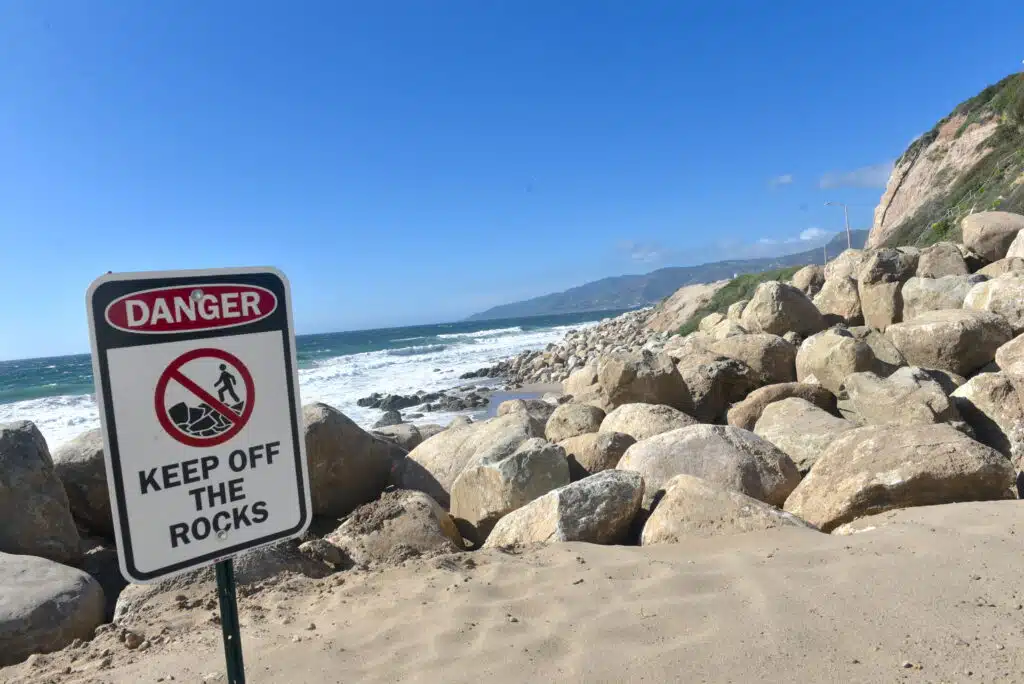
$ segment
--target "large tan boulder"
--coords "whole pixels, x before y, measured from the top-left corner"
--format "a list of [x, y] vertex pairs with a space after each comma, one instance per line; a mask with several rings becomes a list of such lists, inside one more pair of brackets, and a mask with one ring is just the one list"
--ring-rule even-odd
[[825, 324], [821, 314], [808, 297], [797, 288], [780, 282], [771, 281], [759, 284], [750, 300], [744, 308], [740, 323], [748, 331], [781, 335], [791, 331], [804, 335], [810, 335], [823, 329]]
[[851, 278], [856, 279], [860, 270], [862, 264], [867, 255], [866, 250], [856, 249], [847, 249], [842, 252], [835, 258], [827, 263], [824, 268], [824, 275], [826, 283], [830, 280], [846, 278]]
[[1020, 335], [1007, 342], [997, 349], [994, 360], [1000, 369], [1007, 368], [1014, 363], [1024, 361], [1024, 335]]
[[878, 330], [885, 330], [887, 326], [902, 320], [903, 313], [902, 286], [915, 273], [917, 266], [917, 258], [913, 255], [896, 249], [885, 248], [871, 251], [862, 264], [858, 276], [858, 287], [865, 324]]
[[903, 309], [903, 320], [912, 320], [919, 314], [930, 311], [962, 308], [966, 296], [980, 279], [976, 276], [959, 276], [952, 275], [936, 278], [912, 277], [902, 287]]
[[1018, 469], [1022, 467], [1021, 460], [1024, 455], [1024, 402], [1006, 373], [980, 373], [952, 392], [951, 398], [963, 418], [972, 428], [977, 440], [995, 449], [1014, 462]]
[[711, 351], [726, 357], [741, 361], [758, 375], [760, 379], [759, 384], [775, 384], [794, 381], [796, 377], [795, 362], [797, 350], [795, 346], [777, 335], [762, 333], [733, 336], [708, 344], [707, 348]]
[[0, 424], [0, 552], [36, 556], [71, 565], [77, 564], [82, 556], [81, 540], [72, 515], [65, 489], [56, 472], [44, 438], [33, 423], [26, 421]]
[[601, 390], [608, 400], [611, 409], [625, 404], [639, 402], [669, 405], [688, 413], [692, 406], [690, 393], [671, 358], [665, 354], [656, 354], [645, 350], [638, 353], [614, 353], [600, 358], [598, 368], [598, 379]]
[[496, 412], [496, 416], [503, 416], [512, 413], [525, 413], [540, 422], [546, 423], [556, 408], [556, 404], [551, 403], [540, 399], [512, 399], [501, 402], [498, 406]]
[[842, 328], [832, 328], [805, 339], [798, 351], [796, 359], [797, 380], [802, 381], [813, 375], [819, 383], [833, 394], [838, 394], [846, 377], [853, 373], [876, 369], [877, 360], [867, 343], [854, 337], [850, 332]]
[[793, 397], [774, 402], [766, 406], [753, 430], [756, 434], [776, 446], [791, 458], [801, 473], [807, 473], [824, 450], [838, 435], [858, 425], [838, 417], [801, 398]]
[[741, 361], [700, 349], [689, 354], [678, 361], [678, 371], [689, 390], [692, 404], [691, 410], [687, 412], [702, 422], [716, 422], [723, 417], [731, 404], [740, 400], [755, 388], [763, 384], [762, 377]]
[[837, 415], [836, 396], [820, 385], [796, 382], [771, 385], [760, 388], [751, 393], [741, 402], [734, 405], [728, 412], [728, 425], [753, 431], [765, 408], [775, 402], [794, 397], [802, 399], [833, 415]]
[[72, 515], [81, 527], [91, 533], [107, 539], [114, 539], [114, 532], [104, 457], [104, 445], [102, 429], [94, 429], [79, 436], [57, 449], [52, 456], [54, 470], [64, 486]]
[[496, 458], [511, 454], [527, 439], [543, 436], [543, 426], [524, 413], [513, 413], [458, 428], [451, 428], [426, 440], [409, 453], [404, 463], [400, 480], [402, 488], [423, 491], [445, 508], [449, 507], [451, 487], [466, 466], [473, 460], [485, 457]]
[[598, 431], [606, 413], [599, 408], [585, 404], [567, 403], [557, 406], [548, 419], [545, 428], [545, 436], [548, 441], [557, 442], [580, 435]]
[[597, 363], [590, 363], [575, 371], [570, 374], [563, 383], [563, 390], [564, 394], [574, 397], [585, 395], [596, 391], [599, 387], [597, 368]]
[[969, 438], [951, 426], [943, 424], [910, 426], [891, 424], [858, 428], [839, 435], [824, 452], [786, 501], [783, 508], [827, 532], [856, 518], [901, 508], [960, 502], [1011, 498], [1015, 472], [1008, 460], [999, 452]]
[[858, 418], [864, 423], [878, 425], [889, 423], [896, 423], [904, 425], [924, 425], [938, 423], [960, 423], [960, 415], [940, 384], [923, 369], [910, 366], [898, 369], [887, 378], [883, 378], [870, 371], [851, 374], [844, 382], [844, 389]]
[[963, 218], [961, 225], [964, 245], [991, 262], [1005, 258], [1010, 247], [1019, 232], [1024, 229], [1024, 216], [1008, 212], [994, 211], [987, 211], [969, 215]]
[[402, 424], [377, 428], [370, 432], [373, 436], [396, 445], [407, 452], [412, 450], [426, 439], [445, 430], [443, 426], [436, 424], [417, 425], [410, 423], [402, 423]]
[[694, 418], [670, 406], [639, 403], [622, 405], [608, 414], [602, 422], [600, 428], [600, 432], [614, 432], [626, 434], [639, 441], [668, 431], [700, 423]]
[[922, 250], [917, 264], [916, 276], [923, 278], [941, 278], [945, 276], [951, 276], [966, 275], [970, 273], [968, 265], [958, 245], [951, 242], [939, 242]]
[[741, 299], [731, 304], [727, 309], [727, 319], [736, 323], [740, 323], [742, 319], [742, 315], [745, 308], [749, 301], [749, 299]]
[[487, 539], [484, 548], [500, 548], [539, 543], [566, 542], [584, 542], [598, 544], [613, 544], [623, 542], [640, 508], [644, 490], [644, 481], [637, 473], [607, 470], [548, 493], [502, 518]]
[[731, 320], [724, 320], [708, 330], [706, 334], [709, 342], [727, 339], [726, 338], [748, 334], [748, 331], [738, 323]]
[[907, 365], [907, 361], [902, 354], [883, 333], [867, 326], [856, 326], [847, 329], [855, 338], [864, 342], [869, 346], [877, 361], [874, 370], [880, 375], [886, 376], [900, 367]]
[[642, 546], [682, 542], [692, 538], [715, 537], [787, 527], [815, 529], [806, 522], [777, 508], [730, 489], [717, 486], [703, 479], [684, 474], [675, 476], [664, 485], [663, 494], [654, 510], [644, 524], [641, 539]]
[[487, 456], [470, 463], [455, 480], [451, 490], [451, 514], [464, 538], [476, 544], [481, 544], [496, 523], [505, 515], [554, 489], [569, 484], [570, 480], [568, 463], [563, 448], [538, 438], [524, 440], [512, 454]]
[[1018, 232], [1008, 249], [1005, 258], [1024, 258], [1024, 230]]
[[821, 265], [808, 265], [796, 271], [792, 277], [792, 285], [809, 297], [814, 297], [824, 284], [825, 280], [824, 269]]
[[376, 498], [390, 484], [393, 471], [401, 466], [405, 452], [394, 444], [372, 436], [335, 408], [321, 403], [314, 403], [303, 406], [304, 435], [309, 472], [312, 508], [314, 515], [342, 517], [360, 505]]
[[617, 469], [638, 472], [643, 476], [647, 489], [643, 505], [649, 506], [655, 494], [671, 478], [680, 474], [688, 474], [699, 477], [773, 505], [781, 505], [799, 481], [800, 475], [795, 465], [789, 457], [773, 445], [751, 432], [729, 426], [711, 425], [696, 425], [661, 434], [638, 442], [629, 448], [618, 464]]
[[596, 433], [590, 433], [567, 439], [558, 443], [565, 451], [571, 480], [576, 481], [605, 470], [614, 469], [627, 449], [635, 443], [637, 439], [625, 433], [610, 431], [603, 431]]
[[359, 507], [333, 532], [325, 538], [327, 542], [340, 549], [356, 564], [370, 567], [395, 564], [416, 557], [427, 557], [464, 550], [463, 540], [452, 518], [428, 495], [418, 491], [396, 490], [386, 492], [377, 500]]
[[1011, 326], [1001, 316], [987, 312], [968, 310], [945, 310], [922, 313], [911, 321], [895, 324], [886, 330], [886, 336], [912, 365], [947, 370], [967, 377], [993, 360], [996, 350], [1013, 337]]
[[841, 276], [826, 280], [820, 291], [814, 296], [813, 303], [822, 314], [826, 324], [831, 325], [839, 323], [847, 325], [861, 325], [864, 320], [860, 297], [857, 287], [857, 281], [851, 277]]
[[724, 314], [716, 312], [712, 312], [702, 318], [698, 324], [698, 330], [702, 332], [706, 332], [710, 330], [720, 323], [726, 320], [726, 318]]
[[80, 570], [42, 558], [29, 555], [17, 555], [0, 552], [0, 645], [0, 667], [19, 663], [35, 653], [48, 653], [62, 649], [76, 639], [90, 640], [95, 630], [104, 620], [104, 596], [102, 588], [91, 576]]
[[1000, 315], [1007, 320], [1013, 330], [1014, 334], [1021, 334], [1024, 330], [1024, 273], [1010, 273], [974, 285], [966, 295], [963, 304], [963, 308], [995, 313]]
[[1020, 257], [1008, 257], [984, 266], [977, 270], [975, 274], [994, 278], [1009, 273], [1020, 272], [1024, 272], [1024, 258]]
[[729, 282], [727, 279], [713, 283], [688, 285], [680, 288], [653, 309], [645, 322], [645, 326], [651, 330], [659, 332], [675, 332], [695, 315], [697, 311], [708, 304], [716, 292]]

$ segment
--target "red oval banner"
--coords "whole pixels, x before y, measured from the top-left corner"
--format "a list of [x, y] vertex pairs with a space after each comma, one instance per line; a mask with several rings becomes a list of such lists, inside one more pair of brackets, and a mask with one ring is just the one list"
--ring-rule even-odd
[[109, 304], [104, 316], [111, 326], [127, 332], [147, 334], [171, 334], [240, 326], [264, 319], [275, 311], [278, 303], [274, 293], [261, 287], [241, 284], [219, 283], [212, 284], [165, 288], [137, 292], [122, 296]]

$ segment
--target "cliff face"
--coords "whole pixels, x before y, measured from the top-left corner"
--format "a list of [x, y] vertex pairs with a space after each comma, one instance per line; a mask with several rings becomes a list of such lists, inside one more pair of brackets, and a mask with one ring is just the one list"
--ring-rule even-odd
[[1024, 74], [1015, 74], [986, 89], [961, 105], [908, 148], [897, 162], [874, 216], [873, 226], [867, 243], [869, 247], [912, 244], [925, 245], [941, 240], [958, 239], [962, 217], [974, 212], [995, 209], [1020, 212], [1024, 205]]

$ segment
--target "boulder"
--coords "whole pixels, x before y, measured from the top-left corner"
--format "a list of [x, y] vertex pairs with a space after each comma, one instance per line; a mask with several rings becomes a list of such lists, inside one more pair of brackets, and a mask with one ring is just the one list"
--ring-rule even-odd
[[429, 557], [464, 550], [463, 540], [452, 518], [428, 495], [418, 491], [394, 490], [385, 493], [377, 500], [359, 507], [335, 530], [324, 539], [357, 564], [368, 567], [393, 565], [415, 557]]
[[1015, 335], [1024, 333], [1024, 273], [1010, 273], [974, 285], [967, 294], [963, 302], [963, 308], [991, 312], [1001, 315], [1010, 325]]
[[525, 413], [511, 413], [474, 424], [444, 431], [424, 441], [407, 455], [400, 480], [402, 488], [425, 492], [446, 509], [449, 505], [451, 488], [456, 479], [471, 461], [485, 457], [497, 459], [504, 455], [510, 455], [525, 441], [531, 438], [543, 436], [543, 426]]
[[546, 423], [558, 404], [557, 402], [553, 403], [539, 399], [510, 399], [502, 402], [497, 406], [496, 416], [503, 416], [512, 413], [525, 413], [541, 423]]
[[0, 645], [0, 667], [21, 662], [34, 653], [48, 653], [62, 649], [76, 639], [89, 640], [104, 618], [104, 595], [100, 585], [89, 575], [83, 571], [42, 558], [26, 555], [17, 555], [0, 552]]
[[622, 405], [607, 415], [601, 424], [600, 431], [624, 433], [636, 440], [642, 440], [664, 432], [700, 423], [696, 419], [670, 406], [639, 403]]
[[386, 410], [383, 415], [372, 427], [375, 429], [400, 425], [404, 422], [401, 413], [397, 410], [391, 409], [393, 410]]
[[498, 548], [537, 543], [566, 542], [583, 542], [599, 544], [614, 544], [624, 541], [632, 523], [639, 511], [644, 490], [644, 479], [635, 473], [616, 470], [606, 470], [548, 493], [502, 518], [487, 539], [484, 548]]
[[565, 450], [571, 480], [576, 481], [605, 470], [614, 469], [627, 449], [637, 440], [628, 434], [611, 431], [602, 431], [576, 436], [558, 443]]
[[552, 442], [557, 442], [583, 434], [597, 432], [605, 416], [605, 412], [599, 408], [585, 404], [567, 403], [556, 407], [547, 422], [545, 430], [545, 437]]
[[915, 256], [896, 249], [884, 248], [870, 252], [862, 264], [858, 276], [858, 287], [865, 324], [883, 332], [887, 326], [902, 320], [903, 313], [902, 286], [916, 272], [917, 262]]
[[792, 285], [809, 297], [814, 297], [821, 289], [825, 282], [824, 267], [817, 265], [808, 265], [796, 271], [792, 277]]
[[452, 418], [445, 428], [447, 430], [455, 430], [475, 424], [470, 416], [460, 415]]
[[116, 547], [112, 541], [98, 538], [86, 538], [82, 540], [83, 556], [80, 567], [101, 585], [105, 599], [104, 614], [104, 622], [112, 622], [118, 597], [128, 583], [121, 571]]
[[776, 446], [790, 457], [801, 473], [807, 473], [824, 450], [838, 435], [857, 426], [853, 423], [838, 417], [801, 398], [791, 397], [767, 405], [754, 427], [754, 433]]
[[846, 377], [852, 373], [876, 369], [877, 360], [867, 343], [854, 337], [847, 329], [836, 327], [807, 338], [799, 348], [796, 359], [797, 380], [802, 381], [813, 375], [821, 385], [833, 394], [838, 394]]
[[929, 311], [962, 308], [967, 293], [982, 279], [978, 276], [945, 276], [937, 278], [912, 277], [903, 286], [902, 292], [903, 304], [903, 320], [910, 321], [920, 314]]
[[701, 350], [689, 354], [678, 362], [678, 371], [690, 392], [692, 407], [689, 413], [702, 422], [716, 422], [723, 418], [730, 404], [740, 400], [751, 391], [763, 383], [759, 375], [743, 362], [707, 351]]
[[1012, 338], [1012, 331], [1008, 323], [1000, 315], [972, 310], [946, 310], [921, 313], [914, 320], [893, 325], [885, 332], [886, 336], [912, 365], [947, 370], [967, 377], [993, 360], [996, 350]]
[[805, 337], [798, 333], [791, 331], [782, 335], [782, 339], [788, 342], [796, 348], [798, 348], [803, 341]]
[[698, 324], [698, 330], [704, 332], [711, 330], [714, 327], [725, 320], [727, 319], [722, 313], [714, 312], [703, 317]]
[[986, 211], [964, 216], [961, 225], [964, 245], [990, 262], [994, 262], [1006, 257], [1009, 249], [1020, 231], [1024, 229], [1024, 216], [1008, 212], [994, 211]]
[[870, 371], [850, 374], [844, 382], [844, 388], [855, 412], [863, 423], [878, 425], [893, 423], [905, 425], [924, 425], [938, 423], [960, 423], [960, 415], [940, 384], [923, 369], [911, 366], [898, 369], [886, 379]]
[[586, 395], [595, 392], [599, 387], [597, 368], [597, 363], [586, 365], [579, 369], [571, 373], [563, 383], [563, 390], [565, 394], [573, 397]]
[[995, 450], [971, 439], [949, 425], [941, 424], [911, 426], [891, 424], [858, 428], [839, 435], [821, 455], [807, 475], [786, 501], [785, 509], [827, 532], [856, 518], [901, 508], [960, 502], [1011, 498], [1015, 472], [1007, 459]]
[[666, 483], [661, 492], [656, 506], [644, 525], [641, 537], [641, 545], [677, 543], [693, 538], [712, 537], [761, 531], [783, 527], [814, 528], [793, 515], [738, 492], [718, 486], [700, 478], [684, 474], [675, 476]]
[[849, 325], [861, 325], [864, 320], [860, 297], [857, 287], [857, 281], [852, 278], [844, 276], [826, 280], [820, 291], [814, 296], [813, 303], [823, 316], [826, 325], [834, 325], [838, 323]]
[[444, 430], [442, 426], [434, 424], [416, 425], [409, 423], [375, 429], [371, 432], [373, 436], [396, 445], [406, 451], [410, 451], [420, 444], [424, 440]]
[[742, 315], [745, 308], [749, 301], [749, 299], [740, 299], [729, 306], [726, 313], [727, 319], [736, 323], [740, 323], [742, 319]]
[[846, 278], [851, 278], [856, 279], [860, 270], [861, 265], [866, 257], [866, 251], [859, 249], [847, 249], [842, 252], [834, 259], [826, 264], [824, 268], [824, 275], [826, 283], [830, 280]]
[[774, 281], [760, 283], [744, 309], [741, 319], [741, 325], [750, 332], [760, 332], [781, 335], [790, 331], [808, 335], [818, 332], [824, 328], [825, 324], [821, 314], [808, 297], [795, 287]]
[[1005, 258], [1024, 258], [1024, 230], [1018, 232], [1008, 249]]
[[724, 320], [712, 328], [706, 333], [710, 341], [723, 340], [730, 337], [741, 335], [746, 335], [748, 331], [738, 323], [730, 320]]
[[761, 385], [789, 382], [796, 380], [795, 360], [797, 351], [796, 347], [777, 335], [761, 333], [734, 336], [708, 344], [708, 350], [723, 356], [741, 361], [759, 376]]
[[390, 482], [393, 469], [400, 466], [404, 451], [393, 444], [370, 435], [337, 409], [321, 403], [314, 403], [303, 406], [304, 435], [310, 482], [313, 515], [340, 517], [347, 514], [360, 505], [376, 498]]
[[0, 425], [0, 537], [0, 552], [38, 556], [66, 564], [77, 564], [82, 555], [81, 540], [73, 519], [65, 489], [56, 473], [44, 438], [32, 422], [22, 421]]
[[802, 399], [833, 415], [837, 415], [836, 398], [830, 391], [819, 385], [796, 382], [765, 386], [754, 391], [741, 402], [733, 406], [728, 413], [728, 424], [735, 427], [753, 431], [765, 408], [772, 403], [794, 397]]
[[958, 245], [951, 242], [939, 242], [922, 250], [917, 264], [916, 276], [920, 278], [941, 278], [945, 276], [953, 276], [968, 275], [970, 271], [967, 263]]
[[1004, 274], [1024, 271], [1024, 258], [1018, 257], [1008, 257], [979, 268], [975, 274], [995, 278]]
[[607, 397], [609, 406], [613, 409], [624, 404], [640, 402], [669, 405], [685, 412], [690, 412], [692, 403], [689, 390], [671, 358], [665, 354], [655, 354], [644, 349], [641, 353], [620, 352], [600, 357], [598, 369], [599, 384], [603, 394]]
[[464, 538], [476, 545], [481, 544], [494, 526], [502, 517], [546, 493], [570, 483], [569, 466], [563, 448], [538, 438], [523, 441], [511, 455], [497, 454], [470, 462], [455, 481], [451, 490], [451, 514]]
[[54, 470], [64, 486], [72, 515], [81, 527], [92, 533], [108, 539], [114, 539], [114, 532], [109, 494], [107, 487], [102, 429], [95, 429], [81, 435], [56, 450], [52, 457]]
[[647, 489], [644, 501], [645, 507], [649, 507], [656, 492], [674, 475], [687, 474], [699, 477], [773, 505], [781, 505], [800, 480], [799, 472], [791, 459], [776, 447], [749, 431], [728, 426], [708, 425], [697, 425], [671, 431], [638, 442], [628, 449], [616, 469], [638, 472], [643, 476]]
[[1019, 470], [1022, 465], [1021, 461], [1024, 456], [1024, 402], [1007, 375], [1003, 372], [978, 374], [952, 393], [951, 399], [962, 417], [971, 427], [977, 440], [995, 449], [1014, 462]]
[[1000, 346], [996, 351], [994, 359], [1000, 369], [1007, 368], [1014, 363], [1024, 361], [1024, 335], [1019, 335], [1008, 342]]
[[898, 368], [907, 365], [906, 360], [901, 353], [884, 334], [867, 326], [856, 326], [847, 329], [855, 338], [864, 342], [869, 346], [876, 359], [874, 370], [878, 375], [887, 376]]

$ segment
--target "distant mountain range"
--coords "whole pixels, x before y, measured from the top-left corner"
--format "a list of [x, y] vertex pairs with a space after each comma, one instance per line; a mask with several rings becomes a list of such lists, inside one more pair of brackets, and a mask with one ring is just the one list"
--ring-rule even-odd
[[[470, 316], [467, 320], [479, 320], [522, 317], [592, 311], [635, 308], [657, 303], [685, 285], [731, 279], [740, 274], [753, 273], [789, 266], [818, 263], [822, 261], [821, 246], [807, 251], [778, 257], [722, 261], [694, 266], [662, 268], [644, 275], [628, 275], [606, 278], [578, 286], [565, 291], [498, 306]], [[833, 258], [847, 247], [847, 238], [844, 230], [835, 236], [826, 246], [829, 258]], [[853, 247], [862, 248], [867, 238], [868, 230], [851, 231]]]

